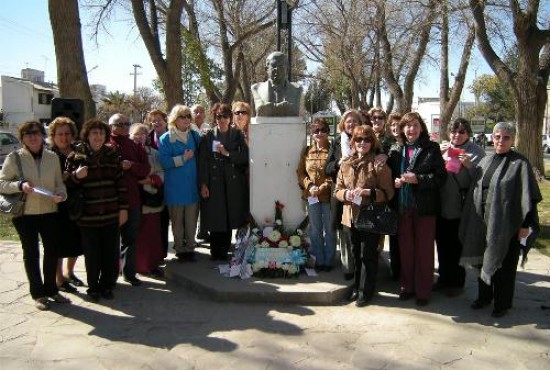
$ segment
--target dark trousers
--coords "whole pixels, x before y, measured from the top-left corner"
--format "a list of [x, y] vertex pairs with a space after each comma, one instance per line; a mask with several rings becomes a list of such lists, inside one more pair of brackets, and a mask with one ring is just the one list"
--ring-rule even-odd
[[516, 235], [510, 240], [508, 251], [502, 263], [502, 266], [494, 274], [491, 279], [491, 286], [488, 285], [480, 279], [478, 279], [478, 301], [485, 303], [490, 303], [494, 298], [494, 306], [495, 310], [505, 310], [511, 308], [514, 294], [517, 268], [521, 247], [520, 243]]
[[439, 269], [439, 285], [445, 288], [460, 288], [464, 287], [466, 273], [464, 267], [460, 266], [459, 263], [462, 251], [462, 245], [458, 237], [458, 232], [460, 223], [460, 219], [446, 219], [442, 217], [438, 217], [436, 223], [436, 239], [438, 255]]
[[398, 235], [389, 235], [389, 240], [390, 264], [392, 279], [398, 279], [400, 275], [401, 265], [400, 259], [400, 255], [398, 239]]
[[418, 299], [429, 299], [431, 295], [431, 291], [433, 283], [434, 255], [435, 225], [435, 216], [421, 216], [413, 209], [408, 209], [399, 218], [398, 234], [401, 262], [401, 270], [400, 279], [402, 292], [415, 293]]
[[131, 208], [128, 211], [128, 219], [126, 223], [120, 227], [121, 247], [122, 255], [124, 256], [123, 261], [123, 273], [126, 278], [131, 279], [135, 278], [136, 272], [136, 238], [139, 226], [141, 215], [141, 207]]
[[170, 219], [169, 215], [168, 208], [166, 205], [163, 210], [162, 210], [160, 214], [161, 232], [161, 237], [164, 255], [163, 254], [164, 258], [166, 258], [168, 254], [169, 238], [169, 227]]
[[232, 233], [231, 230], [226, 232], [210, 232], [210, 252], [212, 257], [217, 259], [221, 259], [226, 258], [228, 253], [231, 242]]
[[100, 227], [80, 227], [83, 248], [85, 257], [85, 264], [89, 291], [100, 292], [107, 289], [114, 289], [118, 275], [120, 255], [120, 237], [118, 223]]
[[[376, 280], [378, 268], [378, 261], [379, 255], [377, 250], [380, 237], [380, 235], [366, 232], [361, 232], [353, 227], [351, 229], [344, 225], [344, 230], [350, 233], [353, 253], [355, 262], [354, 283], [354, 290], [359, 291], [362, 285], [363, 292], [365, 297], [369, 298], [373, 296], [376, 290]], [[362, 274], [363, 266], [364, 268], [364, 274]]]
[[[12, 219], [13, 224], [20, 238], [22, 244], [24, 265], [30, 288], [30, 294], [33, 299], [37, 299], [42, 297], [55, 295], [58, 291], [56, 283], [57, 254], [56, 249], [59, 232], [59, 226], [56, 212], [38, 215], [26, 215]], [[43, 280], [40, 268], [39, 235], [41, 239], [44, 251], [43, 262]]]

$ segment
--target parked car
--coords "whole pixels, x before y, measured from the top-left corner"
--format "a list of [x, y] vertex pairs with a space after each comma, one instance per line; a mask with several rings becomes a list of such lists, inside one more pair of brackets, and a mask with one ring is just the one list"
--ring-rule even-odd
[[8, 154], [13, 151], [17, 149], [21, 148], [21, 144], [17, 138], [12, 133], [5, 131], [0, 131], [0, 168], [2, 168], [5, 159]]
[[550, 154], [550, 134], [542, 134], [542, 146], [544, 153], [549, 154]]

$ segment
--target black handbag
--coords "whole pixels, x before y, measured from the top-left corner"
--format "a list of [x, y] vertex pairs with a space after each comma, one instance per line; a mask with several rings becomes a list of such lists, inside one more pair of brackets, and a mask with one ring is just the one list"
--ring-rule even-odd
[[388, 203], [379, 204], [373, 203], [372, 198], [368, 205], [361, 207], [361, 208], [354, 222], [355, 228], [360, 231], [386, 235], [394, 235], [397, 233], [398, 221], [398, 214], [388, 206]]
[[[16, 192], [18, 193], [6, 194], [0, 194], [0, 213], [6, 214], [11, 216], [15, 218], [23, 215], [25, 206], [26, 198], [26, 193], [22, 192]], [[23, 173], [22, 168], [21, 159], [18, 153], [14, 152], [19, 173], [19, 176], [22, 181], [23, 178]]]
[[158, 188], [156, 193], [152, 193], [145, 191], [142, 186], [141, 191], [141, 197], [142, 205], [155, 208], [156, 207], [161, 207], [164, 201], [164, 192], [163, 187]]

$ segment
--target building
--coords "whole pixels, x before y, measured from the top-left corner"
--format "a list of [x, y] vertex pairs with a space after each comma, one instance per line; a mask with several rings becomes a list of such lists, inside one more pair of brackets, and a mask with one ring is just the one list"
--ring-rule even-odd
[[49, 123], [51, 115], [51, 105], [52, 99], [59, 96], [59, 92], [55, 84], [44, 82], [44, 72], [42, 71], [26, 68], [21, 71], [21, 78], [6, 76], [0, 76], [0, 105], [3, 115], [3, 121], [13, 125], [17, 125], [25, 121], [34, 120], [44, 123]]
[[[441, 141], [440, 112], [440, 97], [419, 97], [416, 107], [413, 107], [413, 111], [416, 111], [422, 118], [426, 124], [433, 140], [437, 141]], [[476, 103], [470, 102], [459, 101], [452, 116], [452, 120], [464, 116], [465, 112], [474, 107]]]

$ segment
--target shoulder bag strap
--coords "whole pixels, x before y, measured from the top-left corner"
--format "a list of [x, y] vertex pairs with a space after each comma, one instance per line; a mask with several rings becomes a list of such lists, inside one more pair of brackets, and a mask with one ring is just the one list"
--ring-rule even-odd
[[[24, 180], [24, 176], [23, 174], [21, 158], [19, 154], [16, 149], [16, 151], [14, 151], [16, 162], [18, 169], [20, 182]], [[25, 201], [26, 199], [26, 193], [22, 192], [21, 199], [21, 200]]]

